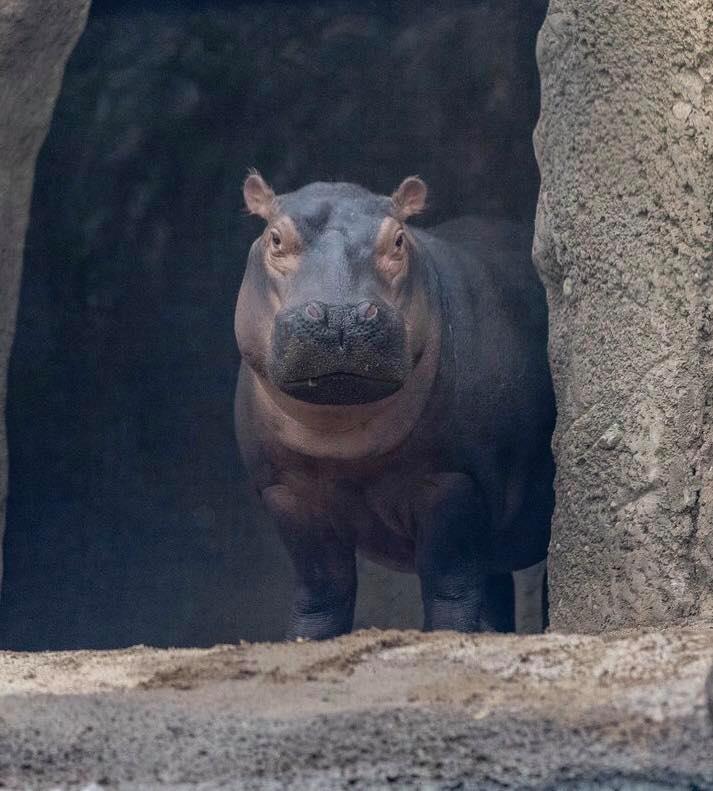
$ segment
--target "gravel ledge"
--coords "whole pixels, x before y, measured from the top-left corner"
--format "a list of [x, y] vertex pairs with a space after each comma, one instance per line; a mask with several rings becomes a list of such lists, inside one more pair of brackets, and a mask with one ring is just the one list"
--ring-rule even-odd
[[308, 789], [405, 787], [434, 788], [556, 788], [713, 789], [713, 730], [709, 721], [704, 685], [713, 657], [713, 627], [701, 625], [662, 631], [630, 632], [604, 636], [550, 635], [528, 637], [384, 631], [370, 630], [325, 643], [247, 644], [202, 650], [158, 650], [142, 647], [110, 652], [0, 653], [0, 786], [11, 788], [280, 788], [288, 785]]

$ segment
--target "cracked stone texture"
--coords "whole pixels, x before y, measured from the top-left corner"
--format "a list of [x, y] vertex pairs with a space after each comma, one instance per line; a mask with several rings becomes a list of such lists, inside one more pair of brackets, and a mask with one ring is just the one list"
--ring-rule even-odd
[[0, 121], [0, 583], [2, 579], [2, 541], [5, 524], [8, 462], [5, 417], [7, 365], [14, 336], [25, 238], [37, 154], [46, 134], [68, 56], [84, 26], [90, 0], [4, 0], [0, 6], [0, 105], [2, 109]]
[[708, 719], [704, 690], [705, 672], [713, 656], [713, 630], [704, 626], [593, 636], [550, 635], [533, 637], [368, 631], [324, 643], [248, 644], [209, 649], [159, 650], [140, 647], [112, 652], [0, 653], [0, 785], [12, 788], [123, 788], [404, 788], [671, 789], [713, 789], [713, 729]]
[[534, 137], [542, 178], [534, 246], [536, 263], [547, 289], [550, 314], [550, 357], [558, 405], [558, 422], [553, 442], [558, 466], [557, 501], [549, 565], [551, 623], [560, 630], [595, 631], [639, 624], [671, 624], [698, 616], [713, 617], [713, 445], [711, 405], [712, 361], [711, 267], [713, 246], [713, 3], [709, 0], [685, 0], [673, 3], [553, 0], [539, 37], [537, 52], [542, 82], [542, 112]]

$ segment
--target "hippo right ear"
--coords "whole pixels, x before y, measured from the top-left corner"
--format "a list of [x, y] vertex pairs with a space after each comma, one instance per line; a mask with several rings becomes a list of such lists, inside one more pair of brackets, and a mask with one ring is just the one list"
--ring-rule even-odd
[[426, 184], [417, 176], [410, 176], [403, 181], [395, 192], [391, 196], [392, 203], [397, 217], [402, 221], [413, 215], [418, 213], [424, 210], [426, 202], [427, 190]]
[[250, 213], [261, 216], [264, 220], [270, 220], [274, 215], [277, 209], [277, 203], [275, 193], [256, 170], [251, 170], [243, 185], [243, 193], [246, 206]]

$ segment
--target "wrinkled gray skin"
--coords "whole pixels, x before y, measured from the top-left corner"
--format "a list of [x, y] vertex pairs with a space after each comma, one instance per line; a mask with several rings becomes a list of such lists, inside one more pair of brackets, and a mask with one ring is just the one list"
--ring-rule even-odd
[[236, 334], [242, 357], [236, 400], [236, 423], [241, 454], [265, 505], [275, 519], [295, 568], [297, 580], [288, 637], [327, 638], [351, 631], [356, 591], [355, 551], [388, 567], [419, 573], [425, 614], [424, 628], [469, 631], [512, 628], [512, 590], [505, 583], [511, 573], [545, 559], [553, 501], [553, 462], [550, 450], [555, 408], [546, 356], [546, 312], [544, 294], [530, 261], [530, 238], [526, 228], [498, 220], [461, 219], [424, 231], [407, 226], [406, 219], [423, 208], [426, 186], [416, 178], [407, 179], [390, 199], [353, 185], [317, 183], [277, 198], [257, 173], [244, 184], [247, 207], [267, 221], [265, 232], [252, 246], [236, 312]]

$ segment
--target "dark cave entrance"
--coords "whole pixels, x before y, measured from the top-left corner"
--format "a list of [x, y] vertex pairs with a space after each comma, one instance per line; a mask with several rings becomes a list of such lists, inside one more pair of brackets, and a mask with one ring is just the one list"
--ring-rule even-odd
[[[291, 578], [284, 554], [251, 496], [236, 455], [232, 424], [232, 398], [238, 363], [231, 320], [246, 252], [260, 225], [242, 213], [241, 183], [248, 167], [258, 166], [279, 192], [319, 179], [353, 181], [387, 194], [407, 175], [418, 172], [430, 185], [431, 210], [421, 221], [430, 224], [467, 212], [505, 216], [532, 222], [539, 183], [530, 138], [538, 114], [538, 80], [533, 49], [546, 4], [521, 0], [439, 3], [378, 2], [226, 3], [126, 3], [95, 0], [90, 22], [69, 63], [51, 129], [38, 162], [16, 338], [9, 375], [8, 420], [10, 475], [0, 647], [19, 649], [108, 648], [132, 644], [197, 645], [279, 637]], [[356, 626], [418, 625], [416, 581], [371, 569], [362, 588]]]

